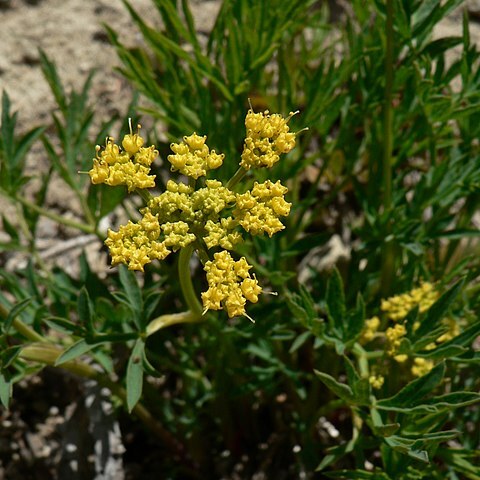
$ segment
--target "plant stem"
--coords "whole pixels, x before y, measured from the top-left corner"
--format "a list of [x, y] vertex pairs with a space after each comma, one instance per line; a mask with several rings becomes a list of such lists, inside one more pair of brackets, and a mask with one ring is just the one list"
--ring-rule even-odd
[[29, 209], [35, 211], [41, 215], [51, 219], [59, 223], [76, 229], [86, 233], [93, 234], [97, 234], [96, 230], [94, 226], [90, 225], [83, 224], [56, 214], [41, 207], [20, 196], [16, 196], [14, 199]]
[[153, 198], [149, 191], [145, 189], [138, 188], [134, 191], [144, 200], [145, 204], [148, 204], [151, 199]]
[[202, 315], [188, 310], [188, 311], [177, 313], [161, 315], [150, 322], [147, 326], [146, 331], [146, 335], [149, 336], [161, 329], [167, 327], [177, 324], [184, 323], [194, 323], [202, 320], [203, 319]]
[[190, 261], [193, 251], [193, 246], [189, 245], [180, 250], [178, 265], [178, 269], [180, 285], [185, 301], [191, 313], [201, 317], [202, 313], [202, 307], [198, 299], [193, 286], [190, 269]]
[[367, 357], [367, 353], [363, 347], [359, 343], [355, 343], [353, 347], [352, 352], [355, 354], [360, 372], [361, 378], [368, 378], [370, 375], [369, 370], [369, 366]]
[[391, 289], [391, 285], [394, 271], [394, 259], [393, 242], [391, 237], [392, 225], [390, 218], [389, 218], [392, 207], [392, 162], [393, 140], [393, 110], [392, 103], [394, 71], [393, 70], [393, 43], [394, 39], [393, 18], [394, 13], [393, 0], [386, 0], [386, 40], [385, 63], [385, 88], [384, 111], [383, 138], [384, 142], [383, 149], [383, 163], [382, 167], [383, 177], [383, 214], [387, 216], [385, 231], [385, 236], [382, 254], [381, 287], [383, 297], [387, 296]]
[[[28, 326], [18, 318], [14, 318], [12, 324], [13, 327], [22, 335], [29, 340], [36, 342], [47, 342], [48, 340], [44, 337]], [[2, 305], [0, 305], [0, 317], [2, 320], [6, 320], [9, 313], [7, 309]]]
[[95, 219], [88, 205], [88, 203], [85, 195], [82, 191], [78, 191], [78, 192], [77, 196], [81, 205], [83, 213], [89, 225], [95, 225], [96, 223]]
[[227, 184], [227, 188], [231, 189], [232, 188], [240, 181], [241, 181], [248, 171], [243, 168], [244, 167], [239, 167], [238, 169], [233, 176], [228, 182]]

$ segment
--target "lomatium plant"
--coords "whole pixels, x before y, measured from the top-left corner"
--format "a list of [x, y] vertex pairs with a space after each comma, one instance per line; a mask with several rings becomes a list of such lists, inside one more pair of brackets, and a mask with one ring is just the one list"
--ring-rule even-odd
[[[256, 303], [263, 290], [245, 257], [235, 260], [231, 253], [246, 235], [273, 235], [285, 228], [280, 219], [289, 215], [291, 204], [284, 199], [288, 189], [279, 181], [255, 182], [251, 189], [237, 193], [234, 188], [250, 169], [272, 168], [283, 155], [295, 147], [295, 133], [290, 132], [288, 122], [294, 113], [285, 118], [278, 114], [256, 113], [250, 108], [245, 119], [246, 136], [238, 170], [226, 185], [218, 180], [205, 178], [209, 172], [222, 166], [225, 156], [210, 149], [206, 143], [207, 137], [195, 133], [184, 137], [182, 142], [170, 144], [172, 152], [167, 158], [172, 171], [183, 175], [183, 181], [168, 180], [165, 191], [158, 195], [151, 195], [147, 189], [155, 187], [155, 175], [151, 173], [151, 165], [159, 155], [154, 145], [146, 147], [139, 131], [125, 135], [120, 146], [109, 136], [104, 149], [97, 145], [97, 153], [89, 174], [94, 184], [125, 185], [129, 192], [138, 192], [147, 204], [139, 211], [143, 218], [136, 222], [129, 221], [117, 231], [109, 230], [106, 242], [112, 258], [112, 265], [126, 264], [130, 270], [144, 271], [145, 265], [155, 260], [163, 260], [172, 253], [180, 250], [180, 283], [190, 310], [182, 315], [162, 317], [154, 321], [147, 331], [151, 333], [168, 324], [198, 320], [209, 310], [225, 310], [229, 317], [245, 316], [251, 319], [245, 308], [247, 302]], [[192, 251], [196, 252], [205, 270], [208, 289], [201, 294], [203, 306], [200, 310], [192, 288], [188, 263]]]

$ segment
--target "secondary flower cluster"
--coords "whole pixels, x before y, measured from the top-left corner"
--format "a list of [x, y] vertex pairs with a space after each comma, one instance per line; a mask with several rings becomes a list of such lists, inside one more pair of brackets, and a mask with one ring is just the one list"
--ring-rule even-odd
[[[150, 199], [140, 211], [142, 218], [137, 222], [130, 221], [117, 231], [109, 230], [106, 244], [110, 251], [113, 266], [124, 262], [131, 270], [144, 271], [144, 266], [154, 260], [162, 260], [171, 253], [190, 245], [210, 259], [204, 265], [209, 289], [202, 294], [204, 310], [225, 309], [230, 317], [245, 314], [245, 301], [256, 302], [262, 290], [254, 276], [249, 273], [251, 267], [243, 256], [236, 262], [228, 252], [243, 240], [242, 233], [261, 235], [265, 233], [271, 236], [285, 227], [279, 218], [288, 216], [291, 205], [284, 197], [288, 190], [280, 181], [255, 182], [252, 188], [242, 193], [237, 193], [217, 180], [200, 178], [223, 164], [224, 156], [207, 147], [206, 138], [195, 133], [183, 138], [183, 142], [170, 144], [173, 154], [168, 156], [172, 171], [177, 171], [189, 178], [188, 184], [169, 180], [163, 193]], [[109, 137], [103, 151], [99, 146], [89, 174], [93, 183], [104, 183], [108, 185], [126, 185], [129, 191], [153, 187], [155, 175], [149, 175], [151, 164], [158, 153], [154, 146], [143, 147], [144, 140], [137, 134], [129, 133], [122, 141], [123, 150]], [[286, 119], [277, 114], [255, 113], [250, 109], [245, 120], [247, 134], [240, 164], [243, 174], [250, 168], [271, 167], [279, 160], [280, 154], [289, 152], [295, 146], [295, 134], [290, 132], [287, 123], [293, 113]]]
[[239, 261], [234, 261], [229, 252], [225, 250], [214, 254], [214, 260], [206, 262], [205, 267], [207, 274], [208, 290], [202, 294], [202, 300], [206, 311], [210, 309], [217, 310], [221, 309], [223, 304], [228, 312], [229, 317], [245, 314], [245, 306], [246, 300], [256, 304], [259, 295], [263, 289], [259, 286], [255, 276], [251, 277], [249, 271], [251, 267], [243, 256]]
[[[381, 309], [385, 316], [394, 323], [386, 328], [384, 332], [379, 332], [381, 321], [379, 317], [375, 316], [367, 320], [360, 339], [361, 343], [368, 343], [376, 337], [383, 337], [386, 343], [385, 348], [387, 355], [393, 357], [395, 361], [402, 363], [408, 360], [408, 355], [399, 352], [402, 341], [407, 333], [404, 319], [413, 308], [418, 307], [420, 313], [427, 312], [439, 297], [439, 293], [431, 283], [425, 282], [418, 287], [408, 292], [385, 299], [381, 301]], [[438, 345], [451, 339], [458, 335], [460, 331], [458, 324], [454, 319], [445, 319], [442, 323], [449, 328], [447, 332], [438, 337], [436, 341], [425, 347], [426, 351], [435, 349]], [[414, 357], [410, 372], [415, 376], [423, 376], [433, 368], [434, 364], [432, 360], [421, 357]], [[373, 388], [380, 388], [380, 380], [376, 377], [370, 381]], [[414, 331], [420, 326], [418, 321], [413, 326]]]
[[391, 320], [396, 321], [404, 319], [407, 315], [409, 311], [418, 306], [420, 314], [428, 310], [438, 298], [439, 294], [431, 283], [426, 282], [409, 292], [394, 296], [382, 301], [381, 304], [381, 309]]
[[295, 147], [295, 133], [289, 132], [288, 121], [296, 112], [292, 112], [286, 120], [279, 114], [268, 115], [268, 110], [264, 113], [255, 113], [251, 109], [247, 114], [245, 122], [247, 134], [240, 164], [243, 168], [247, 169], [257, 167], [271, 167], [279, 161], [280, 154], [287, 153]]
[[150, 188], [155, 186], [155, 175], [149, 175], [150, 171], [150, 166], [158, 155], [158, 152], [153, 145], [147, 148], [143, 147], [144, 139], [137, 133], [135, 134], [131, 133], [124, 136], [122, 143], [123, 150], [119, 146], [115, 144], [113, 137], [107, 137], [105, 148], [101, 151], [101, 146], [96, 146], [96, 157], [93, 161], [93, 167], [89, 172], [90, 177], [93, 184], [99, 184], [103, 183], [111, 186], [126, 185], [130, 193], [137, 188]]

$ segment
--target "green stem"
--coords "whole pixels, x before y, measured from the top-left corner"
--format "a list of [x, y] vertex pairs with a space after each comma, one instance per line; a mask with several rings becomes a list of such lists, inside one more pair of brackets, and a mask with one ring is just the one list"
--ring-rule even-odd
[[95, 225], [96, 221], [88, 205], [88, 203], [85, 194], [81, 191], [77, 191], [77, 196], [81, 205], [83, 213], [89, 225]]
[[180, 285], [185, 301], [191, 313], [201, 317], [202, 313], [202, 307], [198, 299], [193, 286], [190, 269], [190, 261], [193, 251], [193, 246], [189, 245], [180, 250], [178, 265], [178, 269]]
[[[386, 0], [386, 41], [385, 64], [385, 88], [384, 111], [383, 138], [384, 142], [383, 149], [383, 163], [382, 167], [383, 175], [383, 214], [388, 216], [392, 208], [392, 162], [393, 140], [393, 111], [392, 104], [394, 72], [393, 67], [393, 48], [394, 36], [393, 19], [394, 13], [393, 0]], [[388, 296], [391, 289], [391, 285], [394, 271], [394, 257], [393, 242], [391, 237], [392, 229], [391, 219], [387, 220], [385, 239], [382, 254], [381, 288], [383, 296]]]
[[161, 315], [150, 322], [147, 326], [146, 331], [146, 335], [149, 336], [161, 329], [177, 324], [184, 323], [193, 323], [201, 321], [203, 318], [201, 314], [195, 313], [189, 310], [189, 311], [182, 312], [178, 313]]
[[134, 191], [144, 200], [145, 204], [148, 204], [153, 197], [148, 190], [138, 188]]
[[[14, 317], [12, 324], [13, 328], [14, 328], [22, 335], [29, 340], [35, 342], [47, 342], [48, 340], [34, 330], [19, 319]], [[0, 317], [2, 320], [6, 320], [10, 312], [2, 305], [0, 305]]]
[[355, 343], [353, 347], [352, 352], [355, 354], [360, 372], [361, 378], [369, 378], [370, 375], [369, 370], [369, 366], [368, 362], [367, 353], [363, 347], [359, 343]]
[[97, 234], [95, 227], [91, 225], [86, 225], [64, 217], [56, 214], [41, 207], [31, 202], [24, 198], [18, 196], [14, 199], [29, 209], [35, 211], [41, 215], [51, 219], [55, 221], [60, 224], [68, 226], [89, 234]]
[[227, 184], [227, 188], [230, 189], [234, 187], [238, 182], [242, 180], [247, 173], [247, 171], [243, 167], [239, 167], [239, 168], [228, 182]]

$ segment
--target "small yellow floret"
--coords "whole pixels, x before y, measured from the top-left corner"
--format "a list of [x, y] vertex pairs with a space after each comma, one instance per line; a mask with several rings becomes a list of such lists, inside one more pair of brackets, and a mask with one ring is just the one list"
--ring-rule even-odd
[[[140, 149], [143, 145], [144, 141], [142, 137], [138, 133], [134, 134], [131, 133], [126, 135], [125, 134], [122, 144], [123, 149], [130, 155], [135, 155]], [[140, 128], [140, 125], [137, 127]]]
[[400, 324], [393, 325], [395, 326], [389, 328], [385, 331], [385, 335], [389, 346], [387, 353], [391, 356], [395, 356], [401, 343], [401, 339], [406, 335], [406, 330], [405, 326]]
[[373, 389], [379, 389], [383, 386], [384, 382], [384, 377], [381, 375], [371, 375], [369, 378], [369, 382]]
[[425, 375], [429, 372], [431, 371], [434, 366], [434, 362], [431, 360], [420, 357], [416, 357], [414, 360], [414, 364], [411, 369], [412, 374], [418, 377], [424, 376]]
[[376, 316], [373, 317], [365, 321], [365, 325], [361, 335], [360, 340], [362, 343], [366, 343], [372, 340], [374, 337], [380, 325], [380, 319]]
[[443, 323], [449, 327], [449, 330], [445, 333], [436, 339], [437, 344], [438, 343], [442, 343], [450, 340], [454, 338], [460, 334], [460, 327], [454, 318], [447, 318], [445, 319], [444, 319], [442, 323]]

